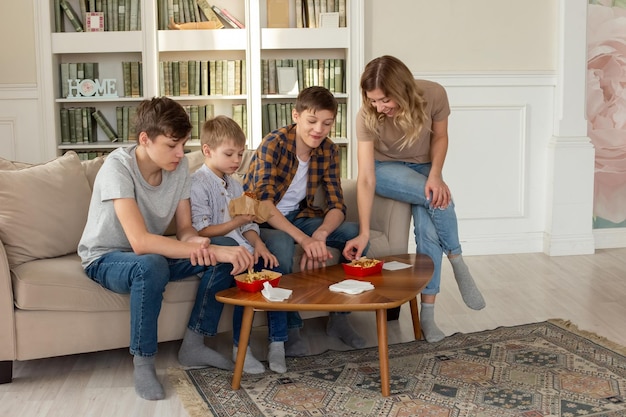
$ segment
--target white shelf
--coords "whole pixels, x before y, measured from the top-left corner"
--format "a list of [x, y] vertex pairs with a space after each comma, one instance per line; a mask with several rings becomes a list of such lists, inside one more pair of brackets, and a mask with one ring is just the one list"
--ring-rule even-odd
[[111, 142], [97, 141], [99, 142], [79, 143], [63, 143], [58, 145], [58, 149], [65, 150], [75, 150], [79, 152], [81, 151], [94, 150], [110, 150], [115, 149], [121, 146], [127, 146], [135, 144], [137, 142]]
[[51, 33], [52, 54], [108, 53], [137, 52], [141, 53], [143, 50], [143, 33], [139, 31], [128, 31], [124, 32], [84, 32], [76, 33], [72, 32], [64, 33]]
[[214, 51], [237, 50], [245, 51], [247, 46], [246, 30], [240, 29], [208, 29], [204, 30], [162, 30], [158, 31], [158, 48], [160, 52], [199, 51]]
[[261, 29], [261, 48], [265, 50], [276, 49], [346, 49], [350, 48], [350, 33], [349, 28], [319, 28], [315, 29], [285, 28], [265, 28]]

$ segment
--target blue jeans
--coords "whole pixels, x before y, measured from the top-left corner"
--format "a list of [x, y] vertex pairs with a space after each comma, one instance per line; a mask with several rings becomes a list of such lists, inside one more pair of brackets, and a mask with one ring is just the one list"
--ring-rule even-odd
[[[261, 225], [260, 231], [260, 235], [270, 252], [276, 256], [279, 262], [278, 271], [284, 274], [288, 274], [293, 272], [293, 258], [295, 250], [295, 242], [291, 236], [283, 231], [275, 229], [266, 223]], [[358, 223], [350, 222], [344, 222], [328, 236], [326, 242], [327, 246], [338, 249], [341, 252], [345, 246], [346, 242], [358, 236], [359, 232], [359, 227]], [[285, 216], [288, 220], [304, 233], [310, 236], [316, 231], [323, 222], [323, 218], [319, 217], [309, 218], [295, 218], [300, 211], [294, 211]], [[302, 328], [303, 324], [302, 320], [298, 312], [288, 312], [287, 317], [287, 325], [288, 329]], [[346, 259], [341, 254], [339, 262], [346, 262]], [[367, 252], [369, 245], [363, 251], [364, 256]], [[346, 313], [336, 313], [339, 314], [348, 314]]]
[[[192, 265], [188, 259], [172, 259], [156, 254], [138, 255], [132, 252], [115, 251], [104, 255], [91, 263], [84, 271], [93, 280], [111, 291], [122, 294], [130, 294], [130, 314], [131, 318], [130, 353], [139, 356], [154, 356], [157, 352], [157, 324], [166, 285], [171, 281], [177, 281], [193, 275], [202, 274], [194, 305], [188, 323], [188, 329], [207, 336], [215, 336], [223, 307], [215, 298], [216, 292], [235, 286], [234, 279], [230, 273], [233, 265], [225, 263], [210, 266]], [[233, 317], [233, 333], [239, 337], [243, 308], [236, 308]], [[234, 246], [238, 244], [232, 238], [212, 238], [213, 243], [226, 246]]]
[[424, 192], [425, 184], [431, 168], [431, 163], [420, 164], [396, 161], [375, 161], [376, 185], [376, 193], [381, 196], [411, 204], [415, 229], [414, 229], [417, 253], [425, 254], [432, 258], [434, 265], [434, 272], [430, 282], [422, 292], [424, 294], [437, 294], [440, 289], [442, 254], [461, 254], [461, 247], [458, 235], [458, 223], [452, 200], [446, 209], [438, 209], [432, 208]]

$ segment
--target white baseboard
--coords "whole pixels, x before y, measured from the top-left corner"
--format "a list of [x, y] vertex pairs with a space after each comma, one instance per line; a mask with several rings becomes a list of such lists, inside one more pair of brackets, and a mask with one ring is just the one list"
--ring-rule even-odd
[[595, 241], [595, 249], [621, 248], [626, 247], [626, 228], [610, 228], [608, 229], [594, 229], [593, 234]]

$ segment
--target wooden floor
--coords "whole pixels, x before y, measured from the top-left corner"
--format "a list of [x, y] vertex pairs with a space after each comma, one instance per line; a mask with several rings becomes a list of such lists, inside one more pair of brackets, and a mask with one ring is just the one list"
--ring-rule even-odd
[[[444, 261], [442, 291], [437, 300], [436, 316], [439, 326], [448, 335], [458, 332], [466, 333], [557, 318], [570, 320], [581, 329], [594, 332], [626, 347], [626, 249], [599, 250], [595, 255], [552, 257], [541, 254], [526, 254], [465, 257], [487, 301], [487, 307], [481, 311], [472, 311], [464, 306], [457, 289], [448, 262]], [[178, 366], [176, 354], [180, 342], [162, 343], [157, 360], [158, 371], [167, 392], [166, 400], [152, 402], [139, 399], [134, 392], [132, 376], [132, 361], [127, 349], [23, 362], [14, 364], [14, 382], [0, 386], [0, 416], [5, 417], [106, 417], [110, 416], [139, 417], [179, 417], [187, 415], [167, 377], [167, 368]], [[311, 347], [315, 353], [330, 349], [347, 349], [342, 343], [325, 335], [324, 319], [307, 320], [303, 333], [309, 336]], [[413, 340], [408, 305], [404, 305], [399, 322], [390, 322], [389, 331], [390, 344]], [[354, 325], [367, 338], [369, 345], [375, 346], [376, 340], [374, 313], [353, 313], [351, 317]], [[265, 353], [266, 329], [254, 329], [253, 334], [253, 350], [259, 358]], [[231, 348], [230, 335], [224, 334], [207, 343], [227, 354]]]

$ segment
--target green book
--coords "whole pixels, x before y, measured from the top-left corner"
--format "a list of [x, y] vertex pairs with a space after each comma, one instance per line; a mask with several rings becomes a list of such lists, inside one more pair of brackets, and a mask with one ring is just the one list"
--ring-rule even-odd
[[116, 106], [116, 122], [118, 135], [120, 139], [124, 140], [123, 132], [124, 130], [123, 110], [123, 106]]
[[131, 97], [141, 97], [140, 78], [139, 62], [135, 61], [130, 63], [131, 85]]
[[222, 95], [223, 91], [222, 87], [223, 85], [222, 68], [224, 64], [224, 60], [216, 60], [215, 82], [215, 94], [218, 95]]
[[111, 142], [118, 142], [118, 136], [112, 126], [107, 119], [103, 115], [100, 110], [96, 110], [92, 114], [98, 125], [104, 132]]
[[74, 121], [74, 134], [73, 143], [77, 143], [82, 142], [83, 134], [82, 129], [83, 131], [82, 124], [82, 112], [81, 108], [73, 108], [72, 111], [73, 111]]
[[179, 71], [179, 95], [184, 96], [189, 95], [189, 62], [184, 60], [178, 62]]
[[269, 134], [269, 119], [268, 106], [267, 104], [263, 104], [261, 108], [262, 126], [262, 133], [264, 137], [268, 132]]
[[131, 78], [131, 63], [127, 61], [123, 61], [125, 62], [122, 62], [123, 78], [123, 96], [126, 97], [131, 97], [132, 95]]
[[65, 31], [64, 18], [65, 14], [64, 10], [61, 6], [61, 0], [54, 0], [54, 8], [55, 28], [55, 32], [59, 33]]
[[171, 92], [173, 96], [179, 96], [180, 94], [180, 75], [179, 68], [180, 66], [178, 61], [172, 61], [172, 92]]
[[214, 60], [210, 60], [209, 63], [209, 95], [216, 95], [217, 93], [216, 88], [216, 84], [217, 62]]
[[89, 107], [88, 110], [87, 125], [88, 123], [88, 141], [91, 142], [96, 142], [97, 140], [97, 125], [92, 115], [95, 110], [95, 108], [93, 107]]
[[334, 65], [335, 69], [335, 92], [341, 92], [341, 93], [345, 92], [344, 85], [343, 59], [335, 59]]
[[66, 108], [60, 108], [60, 115], [61, 137], [61, 143], [70, 143], [70, 129], [69, 110]]
[[274, 103], [269, 103], [268, 106], [268, 119], [269, 131], [271, 132], [277, 129], [278, 128], [277, 115], [277, 105]]
[[79, 17], [71, 5], [67, 0], [60, 0], [60, 4], [69, 20], [76, 32], [83, 32], [84, 30], [82, 23]]
[[128, 106], [123, 106], [122, 111], [122, 128], [121, 133], [122, 141], [124, 142], [128, 142], [129, 138], [129, 117], [130, 107]]
[[88, 107], [84, 107], [79, 110], [81, 110], [82, 128], [82, 142], [84, 143], [88, 143], [89, 141], [89, 127], [88, 120], [90, 117], [89, 109]]
[[191, 136], [191, 140], [195, 140], [199, 139], [200, 126], [199, 125], [199, 114], [198, 105], [192, 105], [191, 104], [189, 113], [190, 115], [190, 121], [192, 125]]
[[130, 7], [130, 30], [133, 31], [140, 30], [141, 26], [140, 17], [140, 0], [131, 0]]
[[129, 108], [128, 115], [128, 141], [131, 141], [136, 142], [137, 140], [137, 134], [135, 126], [135, 119], [136, 109], [138, 108], [134, 107], [134, 106]]
[[209, 93], [209, 62], [204, 60], [200, 62], [200, 94], [206, 97]]
[[215, 117], [214, 110], [214, 105], [212, 104], [208, 104], [205, 106], [206, 120], [207, 120], [211, 119]]
[[60, 89], [61, 93], [60, 97], [62, 98], [66, 98], [69, 94], [69, 90], [68, 79], [70, 79], [69, 68], [69, 63], [61, 63], [60, 66]]

